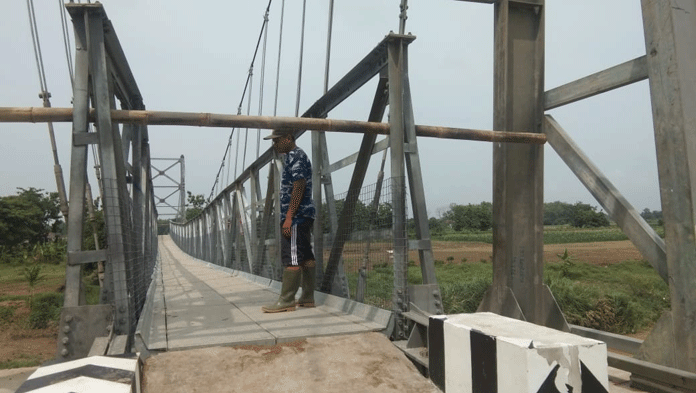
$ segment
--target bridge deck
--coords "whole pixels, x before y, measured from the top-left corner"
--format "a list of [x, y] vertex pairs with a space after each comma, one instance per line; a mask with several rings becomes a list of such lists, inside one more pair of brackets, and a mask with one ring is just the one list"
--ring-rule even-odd
[[262, 345], [273, 344], [311, 337], [385, 330], [390, 312], [316, 292], [317, 307], [289, 312], [266, 314], [261, 311], [261, 306], [275, 302], [278, 296], [279, 283], [216, 266], [189, 256], [181, 251], [168, 236], [161, 236], [159, 241], [161, 261], [160, 277], [156, 277], [150, 329], [143, 336], [149, 350], [176, 350], [219, 345]]

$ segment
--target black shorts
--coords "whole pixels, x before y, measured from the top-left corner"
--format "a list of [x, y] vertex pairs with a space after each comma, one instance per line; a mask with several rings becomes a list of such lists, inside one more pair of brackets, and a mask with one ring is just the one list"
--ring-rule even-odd
[[281, 235], [281, 260], [284, 267], [297, 266], [302, 266], [306, 261], [315, 259], [312, 248], [311, 241], [311, 232], [314, 220], [306, 220], [299, 224], [293, 224], [291, 231], [291, 237], [287, 238]]

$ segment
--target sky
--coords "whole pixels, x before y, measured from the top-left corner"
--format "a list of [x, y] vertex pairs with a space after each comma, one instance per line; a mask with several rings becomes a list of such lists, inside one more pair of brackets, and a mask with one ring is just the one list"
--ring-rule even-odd
[[[230, 0], [199, 3], [177, 0], [102, 0], [105, 10], [115, 29], [148, 110], [237, 114], [267, 2]], [[493, 122], [493, 5], [450, 0], [410, 1], [405, 31], [418, 37], [409, 47], [409, 75], [416, 124], [491, 130]], [[549, 111], [582, 150], [637, 210], [661, 210], [648, 82], [644, 81]], [[576, 1], [546, 0], [545, 91], [646, 54], [639, 1], [631, 0], [592, 0]], [[439, 217], [452, 203], [466, 204], [492, 200], [492, 143], [418, 138], [418, 145], [429, 217]], [[285, 0], [280, 68], [278, 59], [282, 0], [274, 0], [270, 9], [265, 68], [262, 64], [263, 45], [259, 51], [250, 93], [242, 103], [242, 114], [294, 116], [296, 108], [303, 1]], [[329, 86], [335, 84], [391, 31], [399, 31], [399, 0], [337, 0], [335, 4], [329, 68]], [[4, 1], [0, 7], [0, 107], [42, 107], [26, 1]], [[148, 127], [152, 158], [185, 158], [185, 182], [187, 191], [209, 197], [222, 162], [232, 129], [161, 126]], [[51, 148], [46, 124], [0, 123], [0, 196], [15, 194], [18, 187], [56, 191]], [[60, 17], [60, 0], [34, 0], [42, 56], [53, 107], [70, 107], [72, 95]], [[328, 1], [307, 0], [299, 111], [300, 115], [323, 94], [327, 44]], [[581, 202], [601, 207], [547, 143], [545, 147], [544, 201]], [[235, 178], [235, 159], [238, 172], [256, 158], [258, 130], [237, 130], [232, 137], [232, 156], [220, 180], [225, 184]], [[329, 114], [332, 119], [367, 120], [376, 85], [375, 78]], [[361, 136], [327, 133], [330, 162], [335, 162], [359, 150]], [[69, 188], [70, 156], [70, 124], [55, 124], [59, 160]], [[347, 191], [353, 166], [331, 174], [336, 194]], [[375, 183], [382, 156], [373, 155], [364, 184]], [[309, 153], [312, 145], [308, 132], [297, 143]], [[155, 194], [162, 199], [172, 191], [158, 187]], [[161, 176], [155, 183], [156, 187], [174, 184]], [[91, 161], [88, 167], [93, 189], [97, 189]], [[70, 57], [75, 53], [71, 22], [70, 26]], [[152, 162], [162, 170], [174, 161]], [[269, 141], [260, 141], [261, 153], [271, 146]], [[178, 181], [178, 167], [167, 174]], [[265, 69], [262, 91], [261, 70]], [[271, 131], [260, 130], [262, 137]]]

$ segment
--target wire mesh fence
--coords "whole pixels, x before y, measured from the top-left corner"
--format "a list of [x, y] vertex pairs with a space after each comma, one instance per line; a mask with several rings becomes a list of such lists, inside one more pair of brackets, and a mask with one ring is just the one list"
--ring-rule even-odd
[[[349, 298], [387, 309], [391, 308], [394, 284], [406, 288], [407, 266], [394, 266], [395, 244], [401, 245], [401, 255], [408, 255], [406, 224], [401, 233], [395, 237], [392, 199], [397, 187], [405, 187], [405, 178], [398, 181], [389, 178], [363, 187], [351, 196], [348, 191], [334, 196], [335, 216], [332, 220], [327, 203], [321, 205], [324, 233], [323, 262], [328, 263], [333, 247], [342, 244], [339, 266], [346, 275]], [[182, 250], [197, 258], [223, 266], [277, 280], [281, 278], [282, 270], [276, 238], [279, 232], [276, 207], [270, 208], [268, 218], [263, 215], [265, 200], [241, 210], [234, 202], [229, 210], [220, 209], [215, 219], [212, 214], [208, 214], [206, 220], [198, 219], [172, 230], [173, 238]], [[332, 222], [337, 222], [350, 198], [355, 198], [352, 215], [351, 225], [342, 229], [332, 236]], [[408, 223], [408, 210], [404, 202], [404, 224]], [[221, 225], [210, 224], [217, 219]], [[399, 276], [395, 281], [395, 269]]]
[[147, 292], [150, 285], [157, 257], [157, 227], [154, 209], [148, 208], [151, 204], [139, 197], [140, 203], [136, 205], [128, 190], [119, 187], [118, 182], [112, 179], [102, 179], [103, 200], [105, 222], [107, 229], [108, 261], [105, 265], [105, 279], [100, 302], [114, 304], [118, 315], [128, 318], [128, 326], [123, 326], [122, 334], [133, 334], [146, 300]]
[[[332, 240], [327, 228], [330, 228], [328, 213], [324, 214], [325, 241], [324, 260], [328, 260], [334, 244], [341, 242], [344, 244], [341, 256], [343, 268], [347, 278], [350, 297], [358, 301], [384, 308], [390, 309], [394, 283], [394, 248], [395, 240], [392, 199], [397, 187], [403, 187], [404, 181], [396, 182], [391, 178], [365, 186], [359, 190], [352, 215], [352, 225], [336, 233]], [[350, 191], [335, 195], [336, 210], [337, 216], [341, 216]], [[396, 236], [406, 244], [406, 231]]]

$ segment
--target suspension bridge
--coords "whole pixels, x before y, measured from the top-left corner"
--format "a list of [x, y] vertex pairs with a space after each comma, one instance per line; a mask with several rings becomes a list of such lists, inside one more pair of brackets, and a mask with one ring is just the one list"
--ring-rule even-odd
[[[65, 302], [60, 321], [57, 360], [71, 361], [95, 354], [151, 353], [211, 345], [273, 344], [315, 336], [375, 331], [383, 332], [443, 390], [445, 386], [444, 370], [433, 370], [433, 354], [445, 356], [431, 332], [442, 330], [443, 307], [435, 272], [418, 143], [424, 137], [493, 143], [493, 282], [478, 310], [598, 340], [631, 356], [608, 353], [607, 364], [630, 372], [633, 385], [660, 391], [696, 391], [696, 296], [694, 292], [696, 215], [692, 184], [695, 108], [696, 50], [691, 43], [696, 33], [696, 4], [692, 1], [642, 0], [646, 55], [544, 92], [545, 0], [486, 0], [495, 11], [494, 131], [415, 124], [409, 77], [409, 46], [416, 37], [405, 33], [407, 1], [401, 1], [400, 31], [388, 34], [330, 88], [326, 77], [324, 93], [300, 116], [298, 99], [294, 117], [241, 115], [244, 93], [237, 114], [148, 111], [106, 8], [98, 3], [68, 3], [64, 5], [72, 20], [75, 40], [72, 108], [51, 108], [44, 80], [42, 86], [43, 108], [0, 108], [0, 121], [48, 123], [72, 123], [69, 193], [63, 186], [62, 172], [56, 160], [56, 178], [68, 231]], [[314, 235], [320, 307], [302, 314], [263, 316], [258, 306], [274, 298], [280, 276], [278, 198], [281, 164], [271, 149], [259, 153], [229, 184], [223, 184], [222, 165], [204, 210], [196, 217], [185, 221], [181, 209], [170, 223], [169, 237], [158, 237], [148, 126], [162, 125], [234, 128], [239, 136], [242, 128], [289, 129], [298, 138], [311, 131], [315, 203], [325, 206], [326, 215], [315, 220]], [[550, 144], [670, 287], [672, 306], [644, 342], [568, 324], [543, 278], [543, 144]], [[558, 122], [544, 111], [648, 79], [650, 88], [666, 237], [661, 239], [573, 141]], [[83, 223], [92, 201], [86, 172], [89, 148], [98, 153], [100, 193], [103, 201], [108, 248], [82, 250]], [[379, 79], [367, 121], [328, 119], [330, 112], [374, 77]], [[383, 308], [363, 304], [370, 285], [368, 273], [380, 262], [393, 265], [392, 300]], [[332, 164], [328, 159], [326, 132], [357, 132], [363, 138], [358, 152]], [[81, 277], [83, 265], [102, 262], [105, 276], [99, 305], [85, 305]], [[333, 171], [355, 165], [347, 194], [336, 195], [331, 178]], [[372, 156], [384, 151], [377, 184], [365, 186], [366, 170]], [[417, 253], [423, 283], [407, 283], [408, 251]], [[351, 299], [345, 268], [360, 270], [355, 297]], [[268, 21], [266, 13], [253, 58], [262, 44]], [[355, 224], [360, 205], [368, 207], [360, 229]], [[407, 236], [407, 211], [415, 222], [415, 236]], [[43, 80], [39, 45], [36, 59]], [[382, 170], [389, 157], [390, 176]], [[381, 122], [388, 108], [389, 122]], [[31, 19], [33, 3], [27, 2]]]

